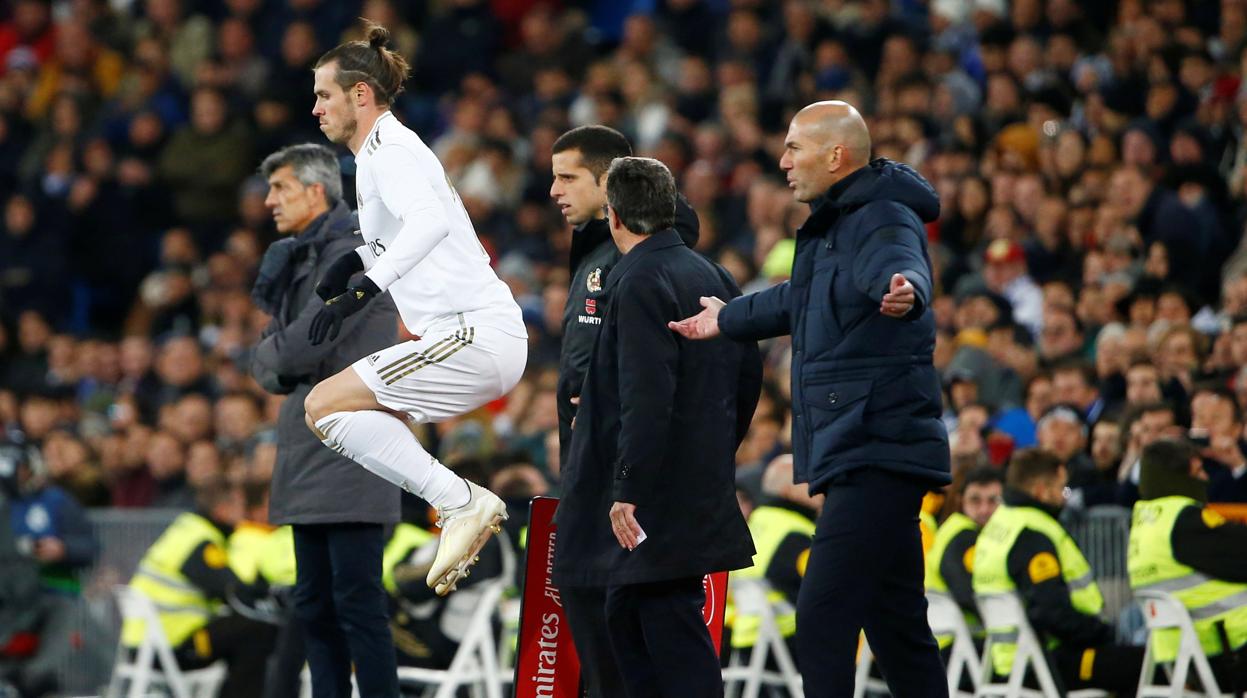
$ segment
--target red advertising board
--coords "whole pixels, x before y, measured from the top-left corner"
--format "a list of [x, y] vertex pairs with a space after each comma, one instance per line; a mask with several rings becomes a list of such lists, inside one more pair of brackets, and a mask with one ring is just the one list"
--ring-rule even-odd
[[579, 662], [563, 610], [559, 592], [551, 581], [556, 535], [553, 517], [558, 502], [557, 498], [537, 497], [531, 501], [526, 548], [525, 572], [513, 694], [517, 698], [576, 698], [579, 694]]
[[[552, 519], [558, 502], [557, 498], [537, 497], [531, 501], [526, 550], [525, 574], [514, 682], [514, 698], [576, 698], [579, 694], [579, 662], [563, 610], [560, 594], [551, 579], [557, 531]], [[702, 611], [717, 653], [720, 649], [727, 591], [727, 572], [707, 575], [703, 583], [708, 598]]]

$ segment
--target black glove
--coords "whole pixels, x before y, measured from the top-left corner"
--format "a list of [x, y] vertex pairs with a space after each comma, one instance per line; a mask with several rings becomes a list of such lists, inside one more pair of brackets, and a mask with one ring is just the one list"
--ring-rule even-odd
[[313, 346], [321, 344], [327, 338], [331, 341], [335, 340], [339, 333], [343, 320], [361, 309], [370, 301], [382, 292], [371, 279], [364, 276], [360, 283], [350, 287], [345, 292], [326, 301], [325, 305], [316, 315], [309, 329], [309, 341]]
[[356, 273], [364, 270], [363, 260], [357, 252], [351, 251], [336, 259], [327, 269], [315, 289], [316, 294], [323, 300], [327, 301], [344, 293], [349, 286], [351, 277]]
[[285, 238], [276, 241], [269, 246], [261, 261], [251, 296], [256, 306], [270, 315], [275, 315], [279, 309], [281, 297], [288, 288], [295, 263], [302, 255], [296, 254], [302, 250], [297, 238]]

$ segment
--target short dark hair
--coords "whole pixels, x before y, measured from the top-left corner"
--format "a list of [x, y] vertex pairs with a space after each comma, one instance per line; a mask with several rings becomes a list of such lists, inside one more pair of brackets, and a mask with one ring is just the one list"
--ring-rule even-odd
[[200, 484], [195, 490], [195, 505], [202, 513], [210, 515], [217, 506], [227, 500], [237, 492], [236, 486], [228, 481], [224, 476], [217, 476]]
[[264, 159], [259, 169], [261, 175], [267, 180], [280, 168], [290, 166], [296, 179], [305, 186], [320, 184], [324, 189], [326, 201], [331, 207], [342, 199], [342, 177], [338, 159], [332, 150], [325, 146], [317, 144], [306, 143], [288, 146], [271, 154]]
[[981, 466], [968, 471], [961, 485], [961, 492], [963, 495], [970, 485], [989, 485], [993, 483], [1004, 484], [1004, 477], [1001, 471], [995, 467], [987, 466]]
[[346, 42], [328, 51], [319, 58], [314, 67], [319, 68], [330, 63], [336, 63], [335, 82], [344, 90], [359, 82], [364, 82], [372, 89], [376, 103], [391, 106], [403, 88], [411, 68], [399, 52], [385, 48], [390, 38], [389, 30], [380, 25], [368, 23], [365, 28], [367, 40]]
[[1199, 457], [1199, 450], [1195, 445], [1185, 439], [1161, 438], [1144, 447], [1141, 454], [1140, 467], [1148, 469], [1162, 469], [1186, 473], [1193, 458]]
[[615, 158], [608, 171], [607, 190], [608, 204], [625, 228], [638, 235], [649, 235], [673, 227], [676, 207], [676, 188], [674, 178], [669, 169], [657, 159], [638, 157]]
[[1064, 465], [1061, 459], [1053, 453], [1040, 448], [1025, 448], [1013, 454], [1007, 469], [1006, 483], [1010, 488], [1024, 491], [1037, 481], [1055, 476]]
[[1095, 387], [1097, 386], [1095, 369], [1090, 362], [1078, 357], [1069, 357], [1061, 360], [1052, 367], [1051, 372], [1053, 376], [1060, 373], [1079, 373], [1081, 376], [1085, 385], [1089, 387]]
[[1207, 392], [1221, 400], [1227, 402], [1231, 407], [1233, 420], [1235, 424], [1243, 424], [1243, 410], [1239, 405], [1235, 396], [1232, 392], [1218, 383], [1210, 383], [1206, 385], [1198, 387], [1194, 390], [1192, 397], [1201, 393]]
[[575, 128], [561, 135], [552, 146], [552, 155], [572, 150], [579, 151], [582, 165], [590, 171], [596, 181], [600, 181], [601, 177], [607, 172], [613, 160], [633, 155], [631, 145], [623, 134], [612, 128], [600, 125], [588, 125]]
[[248, 509], [252, 509], [263, 505], [269, 494], [270, 486], [268, 480], [258, 479], [249, 479], [244, 482], [242, 486], [245, 504]]

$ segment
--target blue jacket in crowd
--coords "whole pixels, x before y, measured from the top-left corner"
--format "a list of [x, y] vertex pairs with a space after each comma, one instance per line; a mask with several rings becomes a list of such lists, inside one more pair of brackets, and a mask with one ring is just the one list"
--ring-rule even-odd
[[[926, 180], [908, 166], [880, 158], [842, 180], [812, 204], [812, 215], [797, 232], [795, 261], [790, 280], [764, 291], [737, 298], [724, 307], [719, 316], [720, 331], [737, 340], [755, 340], [791, 334], [793, 354], [791, 368], [795, 480], [809, 483], [812, 492], [822, 490], [838, 475], [863, 467], [878, 467], [926, 480], [935, 486], [950, 482], [950, 456], [947, 432], [940, 418], [942, 399], [938, 375], [933, 363], [935, 324], [929, 304], [934, 292], [924, 224], [939, 217], [938, 194]], [[894, 273], [901, 273], [915, 287], [916, 305], [904, 319], [881, 315], [880, 305]]]

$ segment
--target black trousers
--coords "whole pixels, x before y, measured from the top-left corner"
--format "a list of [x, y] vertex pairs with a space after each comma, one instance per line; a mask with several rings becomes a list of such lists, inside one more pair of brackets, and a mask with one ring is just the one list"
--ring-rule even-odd
[[266, 667], [270, 655], [273, 651], [278, 633], [278, 626], [235, 615], [229, 615], [214, 619], [174, 649], [180, 667], [187, 670], [204, 668], [221, 659], [227, 663], [227, 673], [219, 694], [223, 696], [237, 696], [241, 698], [261, 698], [264, 692]]
[[722, 696], [724, 691], [720, 663], [702, 615], [705, 598], [701, 576], [660, 582], [608, 587], [606, 594], [606, 614], [612, 648], [629, 698], [705, 698]]
[[627, 694], [611, 645], [606, 616], [606, 587], [574, 587], [560, 589], [560, 596], [580, 663], [582, 690], [591, 698], [625, 698]]
[[944, 668], [927, 621], [923, 560], [918, 515], [927, 486], [920, 481], [872, 467], [854, 471], [833, 481], [826, 491], [826, 501], [819, 518], [797, 604], [797, 651], [807, 697], [847, 698], [853, 694], [856, 656], [860, 631], [864, 630], [882, 674], [895, 698], [946, 698], [948, 694]]
[[351, 698], [352, 662], [361, 698], [398, 698], [396, 655], [388, 622], [387, 597], [381, 582], [384, 533], [381, 524], [335, 524], [294, 526], [294, 540], [297, 565], [297, 578], [294, 594], [296, 613], [306, 630], [305, 644], [315, 698]]

